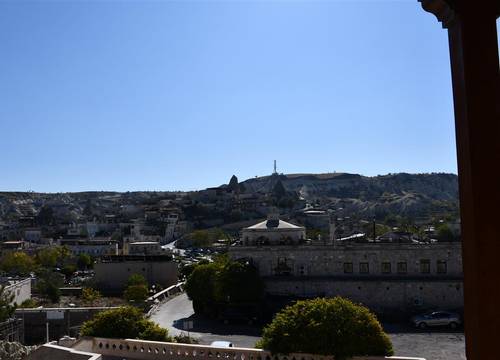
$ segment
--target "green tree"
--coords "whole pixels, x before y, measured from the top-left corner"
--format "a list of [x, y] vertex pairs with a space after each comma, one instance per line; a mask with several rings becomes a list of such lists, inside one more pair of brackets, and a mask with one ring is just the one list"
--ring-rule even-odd
[[35, 270], [35, 263], [30, 256], [23, 252], [13, 252], [7, 254], [3, 256], [0, 267], [4, 271], [10, 274], [15, 275], [26, 275]]
[[283, 309], [274, 317], [273, 321], [264, 328], [262, 338], [256, 345], [275, 353], [285, 354], [294, 353], [308, 353], [326, 355], [334, 355], [336, 360], [345, 359], [354, 356], [385, 356], [393, 354], [392, 345], [389, 338], [376, 318], [365, 306], [357, 305], [346, 299], [339, 297], [329, 299], [323, 298], [302, 301], [298, 301], [294, 304]]
[[61, 270], [62, 275], [63, 274], [68, 278], [72, 276], [76, 271], [77, 269], [76, 265], [72, 264], [65, 264]]
[[129, 285], [125, 290], [123, 294], [123, 296], [127, 301], [135, 303], [143, 303], [148, 297], [148, 287], [145, 285]]
[[82, 290], [82, 297], [83, 301], [93, 306], [96, 301], [102, 297], [101, 293], [97, 290], [89, 287], [84, 287]]
[[47, 268], [52, 268], [58, 265], [62, 265], [70, 259], [71, 255], [71, 251], [67, 247], [63, 246], [57, 246], [53, 247], [47, 247], [40, 250], [36, 253], [35, 258], [37, 263], [41, 266]]
[[42, 226], [52, 225], [55, 221], [54, 217], [53, 210], [50, 206], [45, 206], [44, 204], [40, 210], [36, 218], [37, 223]]
[[217, 274], [215, 285], [215, 297], [218, 302], [225, 302], [229, 304], [246, 303], [258, 303], [264, 298], [264, 285], [255, 266], [247, 262], [228, 261], [222, 264]]
[[82, 253], [78, 255], [77, 261], [77, 265], [78, 269], [83, 270], [85, 270], [91, 268], [93, 264], [93, 261], [90, 255], [83, 253]]
[[449, 242], [454, 241], [455, 237], [452, 231], [449, 226], [445, 224], [441, 224], [437, 229], [437, 238], [439, 242]]
[[2, 322], [6, 320], [12, 316], [15, 310], [16, 306], [13, 302], [14, 298], [14, 294], [12, 294], [7, 290], [5, 286], [0, 286], [0, 322]]
[[215, 303], [215, 288], [216, 276], [218, 269], [218, 265], [215, 263], [210, 263], [196, 266], [188, 278], [185, 285], [185, 289], [188, 296], [193, 302], [193, 307], [196, 313], [207, 314], [211, 312]]
[[144, 319], [141, 311], [135, 307], [125, 307], [104, 311], [97, 314], [90, 320], [83, 324], [80, 333], [83, 336], [87, 336], [111, 338], [127, 338], [148, 340], [155, 341], [171, 341], [166, 329], [160, 327], [151, 321]]
[[46, 270], [41, 270], [38, 274], [37, 288], [40, 293], [47, 298], [53, 303], [58, 303], [61, 295], [60, 288], [63, 284], [60, 274]]

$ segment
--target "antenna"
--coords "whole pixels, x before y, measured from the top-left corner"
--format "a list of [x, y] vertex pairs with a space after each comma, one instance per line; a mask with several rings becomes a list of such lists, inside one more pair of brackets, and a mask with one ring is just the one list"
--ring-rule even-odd
[[273, 174], [277, 174], [277, 169], [276, 160], [274, 160], [274, 170]]

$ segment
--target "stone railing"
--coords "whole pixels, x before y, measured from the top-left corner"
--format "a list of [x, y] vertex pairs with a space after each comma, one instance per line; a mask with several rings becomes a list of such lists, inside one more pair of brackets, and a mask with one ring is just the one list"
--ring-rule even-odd
[[183, 288], [184, 282], [180, 282], [165, 289], [153, 295], [147, 299], [147, 302], [153, 302], [166, 300], [169, 297], [173, 295], [183, 291]]
[[[267, 351], [258, 349], [248, 348], [223, 348], [201, 345], [183, 344], [151, 341], [127, 339], [87, 338], [81, 338], [72, 348], [76, 350], [100, 354], [111, 357], [142, 360], [155, 360], [159, 359], [178, 360], [293, 360], [334, 360], [334, 356], [330, 356], [307, 354], [302, 354], [274, 355]], [[397, 360], [426, 360], [422, 358], [402, 357], [363, 356], [361, 357], [355, 357], [351, 360], [382, 360], [386, 359]]]

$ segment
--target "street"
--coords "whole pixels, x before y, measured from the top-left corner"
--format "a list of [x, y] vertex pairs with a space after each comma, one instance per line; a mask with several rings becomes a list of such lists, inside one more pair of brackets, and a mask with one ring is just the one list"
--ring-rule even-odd
[[[191, 302], [185, 293], [183, 293], [162, 304], [151, 316], [151, 320], [168, 329], [170, 336], [188, 332], [183, 327], [184, 320], [193, 320], [193, 328], [188, 333], [202, 344], [209, 344], [213, 341], [220, 340], [230, 341], [237, 347], [253, 347], [255, 343], [260, 337], [261, 328], [241, 325], [226, 325], [218, 321], [197, 318], [194, 313]], [[392, 341], [396, 356], [406, 356], [423, 357], [429, 360], [465, 360], [465, 347], [464, 334], [460, 332], [453, 332], [446, 330], [427, 332], [420, 331], [405, 325], [384, 324], [384, 328], [388, 333]]]
[[151, 315], [150, 319], [163, 327], [168, 329], [170, 335], [174, 336], [183, 333], [187, 334], [188, 330], [183, 330], [183, 322], [188, 319], [193, 321], [193, 329], [189, 331], [190, 336], [197, 339], [202, 344], [209, 344], [213, 341], [220, 340], [231, 341], [236, 347], [253, 347], [255, 343], [260, 337], [260, 329], [255, 327], [232, 325], [226, 325], [220, 322], [197, 318], [194, 313], [191, 302], [185, 293], [183, 293], [162, 304], [158, 310]]

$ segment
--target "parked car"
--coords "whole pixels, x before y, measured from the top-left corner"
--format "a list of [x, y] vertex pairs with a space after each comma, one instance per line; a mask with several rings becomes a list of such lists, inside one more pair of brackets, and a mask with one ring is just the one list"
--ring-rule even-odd
[[234, 345], [230, 342], [226, 341], [213, 341], [210, 346], [215, 347], [228, 348], [232, 348], [233, 346]]
[[451, 312], [445, 311], [433, 311], [420, 315], [414, 316], [411, 320], [414, 325], [415, 326], [421, 329], [426, 329], [427, 327], [448, 326], [452, 329], [456, 329], [462, 322], [459, 314]]

